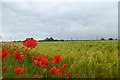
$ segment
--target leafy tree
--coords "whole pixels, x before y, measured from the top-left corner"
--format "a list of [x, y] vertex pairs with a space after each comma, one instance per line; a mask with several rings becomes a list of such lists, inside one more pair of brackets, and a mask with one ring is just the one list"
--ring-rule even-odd
[[59, 41], [65, 41], [63, 39]]
[[50, 36], [50, 41], [54, 41], [55, 40], [51, 37]]
[[105, 40], [102, 36], [101, 40]]
[[46, 41], [50, 41], [50, 40], [47, 36], [45, 40]]
[[108, 40], [115, 40], [113, 38], [109, 38]]

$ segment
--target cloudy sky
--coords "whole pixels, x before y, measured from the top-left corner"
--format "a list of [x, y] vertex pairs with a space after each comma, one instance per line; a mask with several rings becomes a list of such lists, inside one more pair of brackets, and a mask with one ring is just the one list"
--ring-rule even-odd
[[6, 0], [6, 2], [1, 2], [2, 6], [1, 4], [0, 9], [2, 10], [0, 13], [0, 17], [2, 17], [2, 19], [0, 19], [0, 24], [1, 28], [0, 35], [0, 39], [2, 36], [4, 40], [23, 40], [28, 37], [32, 37], [36, 39], [44, 39], [47, 37], [52, 37], [56, 39], [80, 39], [84, 40], [89, 39], [96, 39], [96, 37], [100, 38], [102, 37], [107, 38], [111, 37], [116, 38], [118, 37], [118, 3], [116, 2], [104, 2], [100, 2], [100, 0], [97, 2], [94, 1], [90, 2], [70, 1], [71, 2], [65, 1], [56, 2], [53, 0], [51, 2], [49, 1], [43, 2], [45, 1], [38, 2], [26, 1], [22, 0], [21, 2], [12, 1], [10, 2]]

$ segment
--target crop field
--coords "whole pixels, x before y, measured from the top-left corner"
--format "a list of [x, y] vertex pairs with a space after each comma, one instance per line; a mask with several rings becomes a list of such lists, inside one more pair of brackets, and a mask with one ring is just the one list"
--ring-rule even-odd
[[[119, 77], [118, 72], [118, 41], [116, 40], [105, 40], [101, 41], [97, 40], [99, 41], [66, 41], [56, 42], [37, 42], [37, 45], [33, 48], [28, 48], [20, 42], [12, 42], [2, 43], [2, 48], [7, 51], [8, 50], [9, 55], [5, 56], [4, 59], [0, 59], [2, 60], [2, 78], [117, 78]], [[43, 61], [45, 62], [44, 65], [42, 65], [42, 60], [34, 59], [37, 55], [40, 55], [46, 57]], [[21, 53], [20, 55], [24, 56], [19, 59], [16, 57], [15, 56], [16, 52]], [[20, 71], [16, 72], [15, 68], [22, 68]], [[54, 57], [56, 59], [57, 59], [55, 63]], [[55, 56], [59, 56], [56, 58], [55, 57]], [[38, 62], [37, 64], [36, 62], [37, 60]], [[40, 62], [41, 62], [40, 65], [39, 62]], [[19, 60], [21, 59], [22, 61]]]

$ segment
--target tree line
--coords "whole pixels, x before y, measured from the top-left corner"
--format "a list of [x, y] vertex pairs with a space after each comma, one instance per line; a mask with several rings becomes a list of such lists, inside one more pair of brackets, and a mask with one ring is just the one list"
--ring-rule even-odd
[[[108, 40], [116, 40], [118, 39], [110, 38]], [[106, 39], [102, 37], [100, 40], [106, 40], [108, 39]]]
[[[62, 40], [55, 39], [52, 37], [48, 38], [47, 36], [44, 40], [38, 40], [38, 42], [47, 41], [81, 41], [79, 40], [66, 40], [60, 39]], [[102, 37], [103, 38], [97, 40], [117, 40], [119, 39], [110, 38], [106, 39]], [[15, 42], [23, 42], [21, 41], [12, 41]]]
[[52, 37], [48, 38], [47, 36], [44, 40], [38, 40], [38, 42], [43, 41], [65, 41], [63, 39], [59, 40], [55, 39]]

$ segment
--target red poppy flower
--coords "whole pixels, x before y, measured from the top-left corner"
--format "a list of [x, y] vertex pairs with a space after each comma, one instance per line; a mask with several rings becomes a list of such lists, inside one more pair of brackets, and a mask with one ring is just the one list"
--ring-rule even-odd
[[67, 64], [64, 64], [59, 68], [62, 69], [66, 68]]
[[72, 77], [73, 75], [73, 73], [71, 72], [69, 72], [69, 76]]
[[8, 70], [8, 68], [2, 68], [2, 72], [3, 70], [4, 72]]
[[32, 38], [27, 38], [24, 42], [23, 40], [23, 45], [29, 48], [31, 48], [31, 49], [36, 47], [37, 45], [37, 41]]
[[9, 55], [10, 53], [10, 51], [8, 50], [4, 50], [6, 49], [2, 48], [2, 61], [3, 59], [3, 58]]
[[34, 65], [40, 66], [43, 67], [47, 66], [49, 63], [50, 62], [46, 59], [41, 59], [43, 60], [34, 60]]
[[32, 56], [32, 61], [36, 60], [35, 59], [35, 56]]
[[63, 76], [62, 71], [62, 69], [57, 69], [55, 65], [54, 67], [52, 67], [49, 71], [50, 74], [58, 75], [59, 77]]
[[68, 70], [64, 70], [64, 74], [68, 74], [70, 72]]
[[34, 78], [40, 78], [40, 75], [35, 75]]
[[52, 67], [49, 71], [50, 74], [52, 74], [56, 75], [57, 73], [57, 69], [55, 65], [54, 67]]
[[34, 60], [34, 65], [38, 65], [39, 61], [38, 60]]
[[25, 72], [24, 68], [15, 68], [14, 71], [17, 75], [19, 75]]
[[62, 57], [58, 55], [59, 56], [54, 56], [52, 59], [52, 63], [55, 64], [61, 61]]
[[47, 56], [42, 55], [38, 54], [40, 55], [37, 55], [37, 57], [32, 57], [32, 61], [33, 60], [35, 65], [43, 67], [47, 66], [49, 63], [49, 62], [46, 57]]
[[14, 50], [18, 49], [16, 48], [16, 47], [12, 49]]
[[67, 64], [64, 64], [59, 68], [57, 73], [59, 77], [63, 76], [63, 70], [66, 68]]
[[42, 59], [41, 61], [38, 61], [38, 66], [44, 67], [48, 65], [49, 63], [50, 62], [46, 59]]
[[12, 55], [20, 62], [22, 62], [24, 58], [24, 56], [22, 52], [16, 52], [16, 53]]
[[62, 71], [61, 69], [57, 69], [57, 73], [59, 77], [63, 76]]
[[39, 60], [46, 59], [46, 56], [45, 56], [41, 54], [39, 54], [39, 56], [38, 54], [36, 58]]

